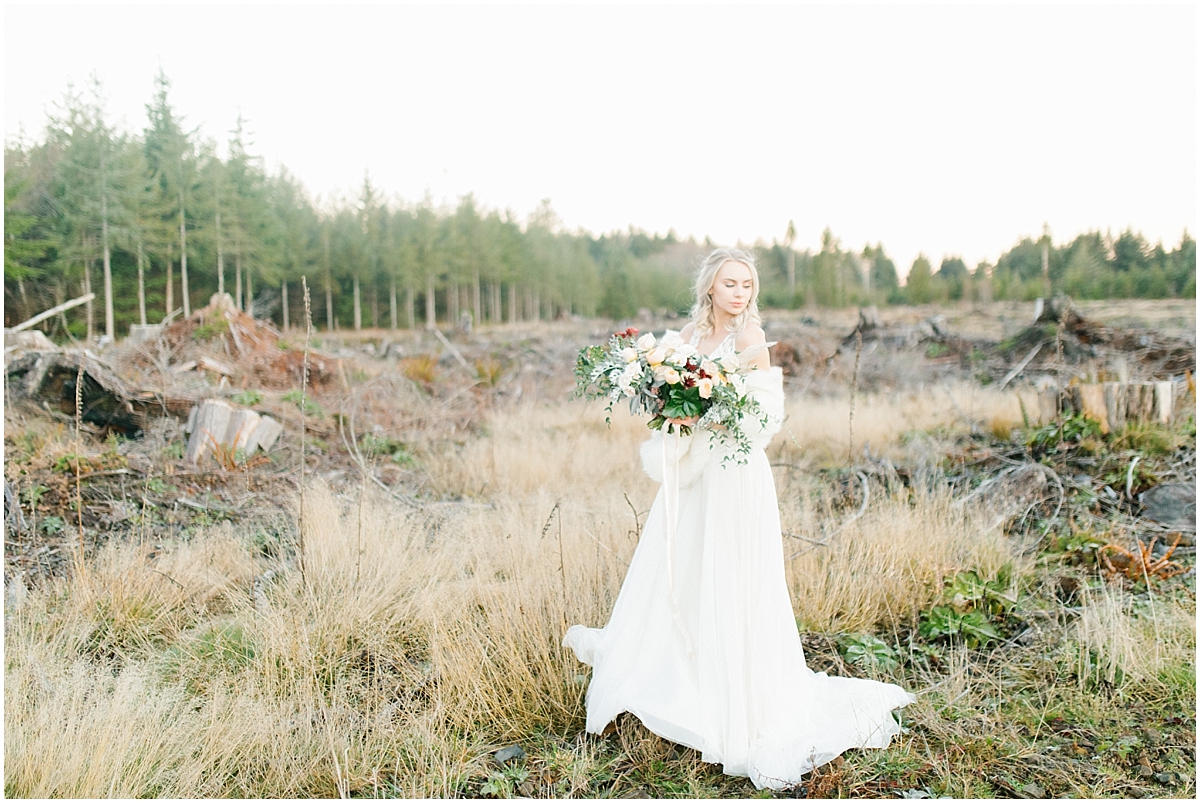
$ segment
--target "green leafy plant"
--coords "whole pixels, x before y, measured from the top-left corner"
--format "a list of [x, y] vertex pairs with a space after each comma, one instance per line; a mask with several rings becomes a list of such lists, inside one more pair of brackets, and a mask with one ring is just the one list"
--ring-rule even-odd
[[850, 664], [866, 668], [874, 668], [891, 671], [899, 666], [898, 655], [895, 649], [885, 642], [870, 634], [849, 634], [842, 637], [839, 645], [842, 655]]
[[176, 487], [168, 483], [157, 477], [150, 477], [146, 482], [146, 486], [149, 492], [161, 496], [175, 491]]
[[925, 353], [927, 358], [934, 359], [941, 357], [949, 353], [950, 349], [946, 344], [938, 342], [932, 342], [927, 345]]
[[21, 489], [20, 497], [34, 510], [40, 503], [45, 493], [49, 491], [48, 487], [39, 484], [35, 484]]
[[499, 798], [513, 798], [516, 789], [528, 779], [530, 773], [526, 768], [519, 766], [509, 766], [498, 772], [492, 772], [481, 788], [481, 794]]
[[1099, 423], [1083, 415], [1073, 413], [1065, 416], [1058, 422], [1054, 422], [1031, 430], [1026, 437], [1026, 446], [1036, 453], [1054, 452], [1067, 443], [1078, 443], [1086, 438], [1102, 438], [1102, 429]]
[[62, 531], [65, 527], [64, 521], [61, 517], [55, 516], [46, 516], [41, 519], [39, 523], [40, 528], [48, 535], [54, 535]]
[[1048, 550], [1052, 554], [1060, 554], [1063, 562], [1069, 565], [1097, 565], [1098, 555], [1099, 550], [1109, 543], [1110, 539], [1103, 535], [1098, 535], [1090, 530], [1073, 530], [1070, 534], [1063, 538], [1052, 536]]
[[205, 321], [193, 331], [192, 336], [195, 341], [211, 340], [229, 331], [229, 322], [223, 318], [219, 317]]
[[984, 581], [975, 570], [960, 571], [946, 581], [942, 596], [942, 603], [922, 613], [918, 631], [919, 635], [930, 640], [961, 640], [970, 648], [984, 647], [1001, 638], [1001, 634], [992, 618], [1003, 617], [1017, 605], [1018, 597], [1009, 590], [1012, 584], [1012, 567], [1006, 564], [992, 581]]
[[366, 434], [361, 441], [364, 451], [371, 455], [388, 457], [396, 464], [403, 467], [411, 467], [416, 465], [416, 458], [411, 452], [407, 444], [386, 435]]
[[961, 613], [950, 606], [937, 606], [928, 611], [923, 612], [918, 632], [927, 639], [948, 639], [961, 638], [969, 648], [983, 647], [1000, 639], [1000, 634], [988, 619], [984, 612], [979, 610]]
[[[319, 417], [323, 416], [323, 412], [319, 405], [309, 397], [303, 397], [303, 406], [304, 414]], [[302, 392], [298, 389], [293, 389], [286, 392], [282, 397], [282, 401], [300, 406], [302, 399]]]
[[261, 392], [254, 390], [246, 390], [235, 394], [230, 397], [231, 401], [242, 406], [252, 407], [261, 403], [263, 399]]

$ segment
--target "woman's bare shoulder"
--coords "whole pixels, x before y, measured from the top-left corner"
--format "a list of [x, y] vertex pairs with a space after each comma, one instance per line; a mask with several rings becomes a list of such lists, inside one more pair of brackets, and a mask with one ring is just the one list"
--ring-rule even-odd
[[695, 329], [695, 322], [691, 321], [684, 326], [680, 332], [680, 336], [684, 341], [688, 341]]
[[747, 323], [738, 335], [736, 342], [736, 348], [740, 351], [750, 347], [766, 343], [765, 331], [757, 324], [751, 323]]

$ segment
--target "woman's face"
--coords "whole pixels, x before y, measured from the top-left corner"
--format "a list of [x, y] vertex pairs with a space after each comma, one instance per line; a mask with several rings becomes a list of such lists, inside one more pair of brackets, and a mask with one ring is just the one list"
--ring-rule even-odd
[[753, 292], [753, 279], [749, 266], [739, 261], [727, 261], [717, 271], [710, 293], [715, 308], [732, 317], [743, 313], [750, 302]]

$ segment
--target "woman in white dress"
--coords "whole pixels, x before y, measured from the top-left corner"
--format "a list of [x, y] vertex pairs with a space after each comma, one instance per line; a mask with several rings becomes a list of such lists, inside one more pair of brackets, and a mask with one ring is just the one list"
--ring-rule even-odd
[[[562, 642], [594, 670], [587, 692], [587, 730], [598, 735], [620, 712], [630, 711], [658, 736], [701, 751], [703, 761], [722, 764], [724, 773], [749, 777], [757, 788], [781, 789], [799, 783], [803, 774], [852, 748], [884, 748], [901, 728], [891, 712], [916, 698], [894, 684], [815, 673], [806, 666], [785, 577], [782, 538], [773, 478], [764, 449], [783, 422], [782, 371], [771, 367], [757, 311], [758, 279], [752, 256], [736, 249], [717, 249], [705, 260], [698, 273], [692, 320], [678, 336], [712, 358], [736, 353], [753, 366], [745, 383], [768, 414], [769, 424], [747, 419], [742, 425], [754, 445], [746, 463], [725, 459], [728, 449], [704, 430], [687, 437], [656, 432], [642, 447], [642, 466], [653, 479], [662, 482], [606, 627], [571, 626]], [[677, 513], [674, 528], [667, 520], [667, 509]]]

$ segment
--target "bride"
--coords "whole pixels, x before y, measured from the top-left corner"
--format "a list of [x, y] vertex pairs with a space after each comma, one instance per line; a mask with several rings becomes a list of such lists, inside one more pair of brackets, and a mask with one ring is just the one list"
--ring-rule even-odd
[[737, 249], [717, 249], [705, 259], [698, 273], [692, 320], [677, 336], [709, 357], [737, 355], [752, 365], [745, 384], [768, 414], [768, 426], [747, 416], [741, 425], [755, 445], [746, 462], [726, 458], [728, 449], [703, 429], [690, 436], [655, 432], [642, 448], [642, 465], [651, 478], [662, 482], [606, 627], [571, 626], [562, 642], [594, 670], [587, 692], [587, 730], [598, 735], [620, 712], [629, 711], [658, 736], [701, 751], [703, 761], [722, 764], [725, 774], [748, 776], [757, 788], [781, 789], [799, 783], [803, 774], [852, 748], [885, 748], [901, 727], [890, 712], [916, 699], [897, 685], [812, 672], [806, 665], [785, 578], [781, 532], [773, 477], [763, 449], [783, 423], [782, 371], [771, 367], [757, 311], [758, 275], [751, 255]]

